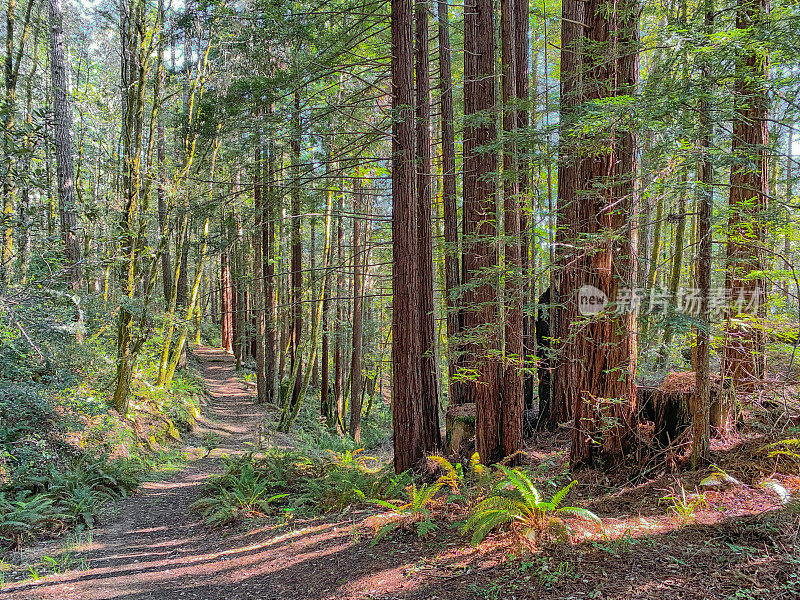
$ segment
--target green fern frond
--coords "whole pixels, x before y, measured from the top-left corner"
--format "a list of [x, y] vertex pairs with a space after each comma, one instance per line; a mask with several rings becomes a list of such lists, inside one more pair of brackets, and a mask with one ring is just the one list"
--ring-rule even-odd
[[556, 510], [555, 513], [561, 516], [571, 516], [583, 519], [584, 520], [596, 523], [601, 525], [602, 523], [601, 519], [594, 513], [587, 509], [576, 507], [563, 507]]
[[480, 544], [490, 532], [502, 525], [507, 524], [515, 520], [513, 513], [501, 510], [492, 510], [484, 513], [477, 519], [472, 522], [470, 527], [466, 529], [465, 533], [472, 531], [473, 533], [471, 540], [471, 544], [475, 546]]
[[525, 504], [532, 509], [538, 509], [542, 501], [541, 495], [530, 479], [525, 473], [518, 469], [509, 469], [500, 465], [499, 467], [505, 475], [505, 479], [500, 483], [500, 487], [505, 487], [510, 484], [522, 497]]
[[[458, 493], [460, 489], [463, 478], [463, 475], [460, 470], [444, 457], [436, 455], [433, 455], [428, 458], [438, 465], [444, 472], [437, 481], [443, 484], [448, 485], [453, 493]], [[459, 463], [457, 467], [462, 467]]]
[[369, 546], [374, 546], [390, 533], [395, 530], [401, 527], [401, 521], [393, 521], [386, 524], [380, 528], [374, 537]]
[[560, 489], [553, 497], [548, 504], [550, 504], [552, 510], [557, 510], [562, 502], [569, 492], [570, 490], [578, 481], [574, 480], [567, 485]]

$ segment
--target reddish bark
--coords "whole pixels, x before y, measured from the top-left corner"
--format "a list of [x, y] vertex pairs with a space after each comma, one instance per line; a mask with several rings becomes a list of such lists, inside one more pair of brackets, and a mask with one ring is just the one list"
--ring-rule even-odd
[[394, 116], [392, 128], [392, 186], [393, 208], [392, 225], [393, 247], [393, 320], [392, 325], [394, 464], [396, 472], [405, 471], [419, 462], [424, 456], [424, 439], [422, 435], [422, 413], [420, 400], [418, 311], [417, 304], [418, 279], [416, 207], [414, 189], [414, 169], [413, 54], [413, 5], [411, 0], [391, 0], [392, 74], [392, 105]]

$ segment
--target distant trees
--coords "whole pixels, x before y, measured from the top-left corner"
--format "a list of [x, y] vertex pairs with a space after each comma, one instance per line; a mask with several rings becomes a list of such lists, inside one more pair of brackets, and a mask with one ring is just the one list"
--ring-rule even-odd
[[[315, 412], [336, 433], [371, 441], [374, 403], [392, 402], [397, 470], [405, 470], [442, 448], [444, 412], [455, 405], [475, 432], [476, 448], [484, 462], [515, 461], [523, 447], [522, 423], [536, 424], [536, 357], [542, 372], [539, 425], [572, 428], [572, 464], [612, 464], [626, 457], [636, 419], [635, 376], [687, 367], [690, 352], [696, 385], [691, 403], [694, 462], [709, 460], [712, 428], [725, 429], [725, 407], [710, 385], [719, 359], [724, 389], [746, 394], [765, 379], [765, 321], [793, 322], [797, 301], [787, 281], [797, 260], [793, 213], [794, 158], [769, 162], [769, 155], [787, 155], [798, 110], [792, 98], [800, 38], [775, 20], [762, 0], [643, 7], [631, 1], [564, 0], [557, 36], [549, 8], [518, 0], [405, 1], [363, 6], [336, 0], [323, 11], [309, 5], [254, 1], [251, 19], [233, 18], [240, 6], [188, 1], [181, 8], [128, 0], [118, 6], [118, 24], [71, 0], [7, 0], [2, 127], [2, 247], [0, 289], [7, 295], [24, 282], [62, 290], [113, 315], [118, 356], [112, 402], [125, 413], [142, 351], [160, 356], [152, 383], [167, 389], [191, 341], [213, 340], [235, 355], [238, 367], [254, 371], [258, 401], [278, 404], [280, 430], [291, 431], [313, 393], [320, 393]], [[589, 295], [605, 311], [585, 311], [579, 302]], [[771, 280], [781, 283], [781, 300], [766, 295]], [[719, 305], [722, 287], [733, 304], [726, 314]], [[640, 29], [654, 42], [639, 45]]]

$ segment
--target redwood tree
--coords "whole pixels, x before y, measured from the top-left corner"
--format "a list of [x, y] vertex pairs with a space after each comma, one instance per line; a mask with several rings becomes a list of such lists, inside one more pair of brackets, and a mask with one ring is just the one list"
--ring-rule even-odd
[[[725, 332], [722, 372], [738, 389], [747, 391], [766, 374], [765, 337], [762, 329], [743, 322], [761, 313], [762, 298], [765, 291], [765, 279], [751, 274], [765, 269], [764, 246], [766, 238], [765, 213], [768, 203], [768, 149], [769, 143], [767, 122], [769, 101], [766, 86], [768, 71], [768, 55], [755, 39], [749, 39], [737, 59], [734, 89], [735, 108], [731, 144], [734, 162], [731, 168], [730, 181], [726, 282], [726, 291], [733, 304]], [[751, 37], [762, 29], [768, 17], [769, 11], [767, 0], [739, 0], [737, 7], [736, 28]], [[718, 410], [712, 418], [712, 425], [724, 426], [724, 411]]]
[[482, 461], [487, 464], [504, 458], [500, 435], [500, 382], [498, 314], [496, 192], [497, 153], [493, 146], [498, 135], [494, 114], [497, 102], [495, 87], [495, 53], [493, 4], [491, 0], [467, 0], [464, 11], [464, 104], [465, 124], [463, 138], [464, 165], [463, 230], [464, 338], [465, 366], [472, 377], [466, 391], [468, 400], [476, 404], [476, 446]]
[[504, 143], [503, 148], [505, 279], [505, 340], [502, 378], [501, 437], [502, 455], [509, 457], [521, 450], [524, 403], [523, 388], [523, 304], [524, 294], [522, 246], [521, 242], [520, 211], [519, 163], [514, 138], [519, 123], [517, 113], [517, 82], [516, 22], [517, 13], [516, 6], [521, 0], [501, 0], [501, 47]]
[[638, 74], [638, 9], [635, 1], [566, 0], [563, 5], [562, 34], [562, 145], [560, 157], [558, 200], [559, 256], [559, 286], [558, 335], [561, 341], [555, 377], [554, 413], [571, 406], [574, 419], [571, 461], [575, 466], [601, 460], [614, 463], [623, 457], [635, 407], [636, 320], [633, 311], [625, 310], [615, 315], [609, 311], [587, 316], [579, 314], [579, 290], [589, 285], [613, 300], [626, 288], [635, 288], [637, 231], [634, 179], [636, 168], [636, 137], [631, 119], [601, 117], [599, 126], [585, 133], [586, 120], [611, 97], [626, 105], [635, 91]]
[[441, 447], [438, 407], [438, 382], [436, 352], [436, 333], [434, 315], [434, 282], [432, 236], [431, 173], [430, 93], [428, 2], [424, 0], [417, 3], [415, 12], [416, 128], [416, 156], [417, 254], [419, 269], [419, 296], [420, 372], [421, 398], [423, 418], [423, 433], [426, 451], [435, 452]]
[[393, 299], [392, 322], [393, 397], [394, 465], [397, 472], [405, 471], [419, 462], [424, 454], [424, 439], [422, 433], [422, 407], [419, 401], [420, 387], [418, 360], [420, 343], [418, 329], [418, 283], [416, 206], [414, 183], [415, 173], [413, 59], [413, 5], [411, 0], [391, 0], [392, 76], [392, 179]]
[[459, 246], [455, 142], [450, 33], [448, 10], [448, 3], [444, 0], [438, 0], [439, 83], [440, 95], [442, 174], [442, 193], [444, 228], [445, 254], [444, 258], [447, 317], [449, 391], [448, 400], [451, 405], [464, 403], [463, 384], [457, 380], [458, 346], [456, 342], [460, 330], [459, 305], [458, 297], [460, 282]]

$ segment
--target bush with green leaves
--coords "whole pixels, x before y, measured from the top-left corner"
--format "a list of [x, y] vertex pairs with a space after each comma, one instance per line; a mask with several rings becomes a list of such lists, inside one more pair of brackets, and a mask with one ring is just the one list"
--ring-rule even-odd
[[312, 513], [338, 511], [355, 504], [363, 504], [375, 499], [390, 500], [397, 498], [411, 481], [407, 473], [396, 475], [387, 467], [377, 467], [374, 459], [362, 456], [359, 451], [347, 451], [341, 454], [330, 452], [323, 454], [270, 449], [260, 456], [252, 453], [228, 459], [224, 473], [212, 479], [205, 487], [203, 497], [194, 506], [210, 525], [222, 525], [250, 516], [262, 516], [268, 514], [276, 504], [291, 512]]
[[561, 517], [570, 516], [601, 524], [600, 518], [585, 508], [560, 506], [570, 490], [577, 482], [573, 481], [556, 492], [550, 500], [545, 500], [528, 475], [522, 470], [498, 466], [504, 475], [503, 479], [496, 484], [489, 495], [477, 504], [462, 527], [462, 534], [472, 533], [471, 543], [478, 546], [490, 532], [503, 526], [510, 526], [521, 538], [534, 543], [540, 536], [554, 530], [565, 529]]
[[137, 469], [131, 461], [110, 460], [105, 456], [94, 458], [85, 455], [81, 455], [63, 464], [51, 464], [46, 472], [30, 476], [25, 482], [25, 487], [6, 485], [0, 496], [0, 542], [4, 545], [20, 545], [24, 539], [31, 537], [49, 528], [54, 529], [94, 527], [97, 515], [104, 504], [109, 500], [127, 495], [139, 486], [140, 480]]

